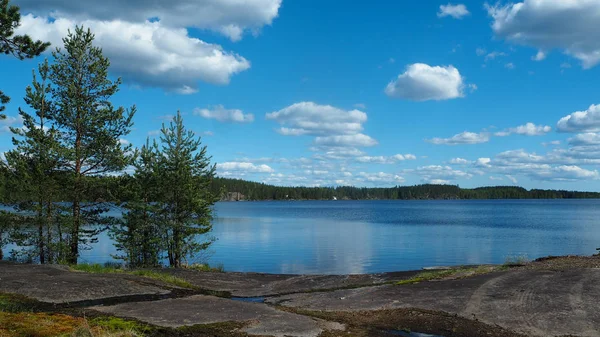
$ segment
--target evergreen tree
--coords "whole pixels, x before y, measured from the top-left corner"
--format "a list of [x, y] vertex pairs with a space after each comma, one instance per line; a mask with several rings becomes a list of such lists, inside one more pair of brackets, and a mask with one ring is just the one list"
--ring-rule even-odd
[[[41, 54], [50, 44], [40, 41], [33, 41], [28, 35], [14, 35], [14, 30], [19, 26], [21, 17], [20, 16], [19, 7], [9, 4], [9, 0], [0, 0], [0, 54], [12, 55], [21, 60], [35, 57]], [[6, 109], [2, 104], [7, 104], [11, 99], [0, 90], [0, 113]], [[4, 114], [0, 114], [0, 119], [6, 118]]]
[[[79, 245], [89, 243], [98, 232], [85, 225], [103, 224], [114, 222], [112, 218], [101, 216], [111, 208], [96, 195], [93, 200], [89, 200], [93, 190], [89, 177], [107, 174], [123, 170], [129, 161], [126, 155], [131, 146], [122, 147], [120, 140], [130, 132], [132, 125], [132, 118], [135, 112], [135, 106], [127, 110], [122, 107], [114, 108], [109, 100], [118, 90], [121, 80], [112, 81], [108, 78], [109, 60], [103, 56], [101, 49], [93, 45], [94, 35], [82, 27], [77, 27], [74, 32], [69, 32], [67, 37], [63, 39], [65, 49], [57, 49], [53, 54], [55, 62], [50, 68], [50, 78], [53, 84], [52, 93], [55, 106], [51, 118], [58, 131], [58, 137], [63, 149], [60, 154], [65, 164], [60, 169], [69, 173], [70, 194], [68, 199], [72, 206], [72, 224], [69, 237], [70, 251], [67, 263], [76, 264], [79, 254]], [[87, 198], [90, 203], [82, 204]]]
[[156, 143], [151, 144], [148, 139], [146, 143], [140, 150], [136, 150], [133, 163], [135, 170], [132, 183], [128, 185], [134, 196], [125, 205], [126, 212], [124, 212], [122, 225], [113, 227], [111, 233], [118, 251], [124, 254], [115, 256], [115, 258], [124, 260], [131, 268], [142, 267], [154, 267], [160, 264], [160, 258], [163, 247], [161, 235], [163, 231], [158, 220], [161, 203], [152, 202], [157, 195], [157, 168], [159, 156]]
[[[12, 200], [17, 201], [17, 210], [21, 215], [13, 218], [20, 219], [16, 238], [20, 238], [17, 243], [22, 247], [34, 247], [30, 251], [26, 252], [28, 260], [36, 258], [40, 263], [51, 263], [58, 258], [59, 252], [58, 245], [55, 241], [55, 229], [53, 225], [61, 208], [55, 203], [59, 184], [57, 180], [57, 169], [60, 163], [60, 146], [57, 140], [57, 130], [50, 126], [48, 118], [52, 109], [52, 103], [48, 98], [51, 88], [48, 80], [49, 70], [48, 60], [39, 66], [40, 81], [39, 82], [34, 70], [32, 86], [26, 88], [25, 102], [36, 112], [32, 115], [19, 108], [19, 113], [23, 120], [23, 128], [10, 128], [14, 135], [13, 140], [14, 149], [6, 153], [6, 163], [11, 174], [8, 179], [9, 189], [13, 195]], [[29, 234], [29, 230], [35, 228], [36, 232]]]
[[161, 210], [160, 219], [165, 229], [164, 233], [168, 260], [171, 267], [181, 267], [185, 260], [206, 249], [214, 242], [214, 238], [207, 235], [212, 229], [212, 206], [218, 200], [218, 196], [211, 192], [210, 186], [216, 171], [216, 165], [211, 165], [206, 146], [202, 146], [200, 137], [196, 138], [194, 133], [185, 129], [181, 115], [179, 111], [168, 127], [163, 124], [161, 139], [162, 149], [157, 173], [159, 192], [157, 199], [160, 203]]

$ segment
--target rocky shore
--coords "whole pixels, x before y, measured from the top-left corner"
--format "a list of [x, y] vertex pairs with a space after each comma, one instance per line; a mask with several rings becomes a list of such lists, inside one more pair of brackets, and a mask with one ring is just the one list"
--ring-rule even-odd
[[[471, 269], [463, 268], [454, 272], [438, 272], [427, 278], [419, 271], [361, 275], [278, 275], [247, 273], [224, 273], [166, 269], [157, 271], [185, 281], [191, 286], [182, 287], [157, 279], [123, 273], [93, 274], [73, 271], [65, 266], [25, 265], [0, 262], [0, 296], [0, 313], [5, 310], [10, 298], [30, 312], [70, 315], [76, 317], [116, 317], [142, 323], [149, 327], [145, 334], [151, 336], [391, 336], [421, 336], [417, 332], [440, 336], [600, 336], [600, 256], [589, 257], [562, 257], [543, 259], [523, 265]], [[0, 337], [13, 336], [0, 325]]]

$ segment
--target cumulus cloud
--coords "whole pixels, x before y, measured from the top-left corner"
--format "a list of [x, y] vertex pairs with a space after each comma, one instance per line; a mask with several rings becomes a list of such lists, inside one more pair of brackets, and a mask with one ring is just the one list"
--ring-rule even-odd
[[499, 3], [495, 5], [486, 5], [488, 13], [493, 18], [492, 29], [496, 36], [518, 44], [530, 46], [541, 50], [533, 59], [541, 61], [546, 55], [546, 50], [559, 49], [581, 61], [584, 68], [594, 67], [600, 60], [600, 30], [596, 29], [600, 10], [600, 2], [595, 0], [572, 0], [568, 1], [548, 0], [525, 0], [520, 2], [503, 5]]
[[360, 172], [355, 180], [360, 181], [374, 182], [387, 183], [402, 183], [406, 180], [404, 178], [398, 175], [382, 172], [374, 173]]
[[470, 163], [471, 162], [463, 158], [454, 158], [450, 160], [450, 164], [461, 165], [465, 165]]
[[278, 111], [266, 114], [266, 118], [277, 122], [283, 126], [277, 131], [284, 135], [318, 135], [341, 134], [356, 134], [363, 130], [363, 125], [367, 120], [367, 114], [359, 110], [352, 110], [348, 111], [328, 105], [320, 105], [313, 102], [299, 102]]
[[391, 156], [361, 156], [356, 158], [356, 161], [363, 163], [389, 164], [393, 164], [401, 161], [412, 160], [416, 160], [416, 156], [409, 154], [401, 155], [403, 154], [398, 154]]
[[472, 144], [476, 144], [485, 143], [489, 141], [490, 137], [489, 133], [484, 132], [478, 133], [468, 132], [466, 131], [453, 136], [449, 138], [438, 138], [438, 137], [426, 140], [428, 142], [437, 145], [453, 145]]
[[39, 16], [45, 16], [51, 13], [55, 17], [64, 17], [79, 20], [89, 20], [108, 21], [117, 20], [129, 22], [143, 22], [151, 18], [158, 21], [165, 26], [178, 28], [189, 27], [212, 30], [220, 33], [235, 41], [240, 40], [246, 30], [255, 33], [263, 26], [270, 25], [277, 16], [282, 0], [248, 0], [244, 1], [232, 0], [173, 0], [169, 1], [157, 0], [106, 0], [102, 1], [90, 0], [67, 1], [61, 0], [14, 0], [13, 2], [21, 7], [23, 13], [33, 13]]
[[217, 168], [220, 173], [231, 172], [259, 173], [271, 173], [275, 171], [269, 166], [264, 164], [257, 165], [249, 162], [225, 162], [223, 163], [218, 163]]
[[579, 134], [574, 137], [569, 139], [568, 141], [569, 145], [578, 146], [596, 145], [600, 145], [600, 134], [596, 133], [582, 133], [584, 134]]
[[408, 66], [405, 72], [401, 74], [387, 85], [385, 92], [389, 97], [398, 98], [416, 101], [441, 100], [445, 100], [463, 97], [465, 85], [464, 80], [457, 68], [450, 66], [430, 66], [426, 64], [417, 63]]
[[571, 114], [560, 119], [557, 124], [557, 128], [559, 132], [600, 132], [600, 105], [591, 105], [587, 110], [583, 111], [578, 111]]
[[450, 16], [456, 19], [461, 19], [466, 16], [470, 14], [465, 5], [461, 4], [453, 5], [449, 3], [450, 4], [444, 5], [442, 5], [438, 8], [440, 9], [436, 16], [441, 17], [439, 18]]
[[377, 145], [378, 143], [376, 140], [367, 135], [363, 134], [354, 134], [352, 135], [341, 135], [321, 137], [316, 137], [314, 142], [316, 146], [339, 147], [369, 147]]
[[51, 20], [47, 17], [37, 17], [27, 15], [22, 17], [21, 25], [17, 30], [17, 34], [29, 34], [35, 39], [51, 42], [55, 46], [61, 46], [69, 28], [72, 32], [77, 24], [92, 29], [96, 37], [95, 43], [102, 48], [104, 53], [111, 61], [111, 71], [120, 76], [126, 81], [144, 86], [157, 87], [185, 94], [197, 92], [199, 81], [220, 85], [228, 84], [232, 76], [250, 68], [250, 62], [241, 56], [224, 50], [221, 46], [208, 43], [189, 36], [186, 29], [166, 27], [159, 22], [148, 21], [136, 23], [117, 20], [109, 21], [87, 20], [81, 21], [65, 18]]
[[404, 170], [408, 173], [413, 173], [421, 176], [423, 181], [428, 183], [441, 184], [447, 184], [451, 181], [457, 179], [468, 179], [472, 178], [473, 174], [460, 170], [456, 170], [449, 166], [433, 165], [419, 167], [415, 169]]
[[218, 105], [210, 109], [203, 109], [197, 108], [194, 110], [194, 114], [202, 117], [208, 119], [214, 119], [220, 122], [241, 123], [249, 123], [254, 121], [254, 114], [244, 114], [242, 110], [236, 109], [225, 109], [223, 105]]
[[23, 120], [20, 114], [15, 116], [8, 116], [7, 115], [5, 119], [0, 119], [0, 133], [10, 133], [10, 127], [18, 127], [16, 128], [22, 127]]
[[524, 125], [518, 126], [494, 133], [496, 134], [493, 135], [501, 137], [508, 136], [513, 134], [529, 136], [541, 136], [549, 133], [552, 129], [550, 126], [538, 125], [531, 123], [527, 123]]

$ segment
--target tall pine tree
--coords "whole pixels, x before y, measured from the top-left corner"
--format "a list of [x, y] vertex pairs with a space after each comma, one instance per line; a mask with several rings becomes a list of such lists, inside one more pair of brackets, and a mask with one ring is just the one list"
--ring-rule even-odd
[[201, 139], [184, 127], [182, 116], [179, 111], [168, 127], [163, 124], [161, 139], [161, 151], [157, 174], [159, 191], [157, 198], [161, 205], [160, 214], [160, 220], [164, 229], [164, 236], [169, 264], [173, 267], [181, 267], [186, 260], [205, 250], [214, 242], [214, 238], [208, 235], [212, 228], [212, 206], [218, 200], [218, 196], [212, 193], [210, 188], [211, 182], [215, 175], [216, 165], [211, 165], [206, 146], [202, 146]]
[[[61, 209], [56, 200], [60, 188], [58, 180], [61, 149], [57, 139], [58, 134], [56, 129], [52, 126], [48, 118], [52, 110], [52, 104], [48, 96], [51, 90], [48, 78], [49, 72], [49, 66], [47, 60], [39, 66], [39, 82], [34, 70], [32, 85], [27, 87], [25, 101], [35, 113], [30, 114], [19, 108], [19, 113], [23, 121], [23, 128], [12, 128], [14, 149], [6, 153], [6, 162], [10, 175], [8, 181], [13, 201], [17, 201], [17, 209], [20, 215], [13, 218], [20, 220], [17, 234], [15, 238], [19, 246], [31, 248], [24, 251], [26, 260], [36, 259], [41, 263], [53, 263], [60, 258], [59, 242], [63, 238], [54, 237], [57, 231], [53, 224], [62, 225], [57, 221]], [[33, 228], [35, 232], [30, 233]]]
[[123, 223], [119, 226], [112, 226], [111, 231], [117, 250], [122, 253], [114, 257], [125, 261], [130, 268], [143, 267], [154, 267], [160, 265], [162, 253], [165, 247], [161, 235], [163, 228], [158, 218], [162, 203], [155, 201], [158, 194], [158, 173], [159, 155], [156, 143], [150, 143], [148, 139], [145, 145], [135, 153], [133, 164], [135, 171], [133, 179], [128, 186], [133, 197], [125, 204], [126, 211], [123, 215]]
[[94, 200], [86, 200], [86, 196], [94, 194], [88, 178], [118, 172], [124, 169], [129, 162], [126, 153], [130, 150], [130, 146], [123, 147], [120, 140], [130, 132], [132, 125], [132, 118], [135, 112], [135, 106], [130, 109], [116, 108], [111, 104], [110, 99], [118, 90], [121, 80], [112, 81], [108, 78], [109, 60], [103, 56], [101, 49], [93, 45], [94, 36], [90, 30], [86, 30], [82, 27], [77, 27], [74, 32], [69, 32], [67, 37], [63, 39], [65, 49], [57, 49], [53, 54], [56, 62], [50, 66], [50, 78], [53, 83], [52, 94], [55, 106], [51, 118], [59, 133], [58, 139], [63, 149], [61, 154], [64, 164], [61, 169], [69, 174], [70, 182], [69, 202], [71, 203], [72, 221], [69, 240], [70, 250], [67, 262], [76, 264], [79, 254], [79, 245], [89, 243], [98, 232], [86, 225], [102, 224], [116, 220], [102, 215], [111, 208], [105, 203], [96, 195]]

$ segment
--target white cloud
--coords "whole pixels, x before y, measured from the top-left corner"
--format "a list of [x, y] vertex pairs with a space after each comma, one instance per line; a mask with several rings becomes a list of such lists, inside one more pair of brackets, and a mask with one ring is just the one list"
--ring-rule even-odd
[[494, 51], [489, 53], [485, 56], [485, 60], [486, 62], [492, 60], [497, 59], [495, 58], [507, 56], [507, 54], [503, 52]]
[[451, 184], [449, 180], [439, 179], [425, 179], [424, 182], [429, 184], [438, 185], [447, 185]]
[[583, 111], [578, 111], [571, 114], [560, 119], [557, 125], [557, 130], [560, 132], [600, 132], [600, 105], [591, 105], [587, 110]]
[[398, 154], [391, 156], [361, 156], [356, 158], [356, 161], [363, 163], [389, 164], [393, 164], [401, 161], [412, 160], [416, 160], [416, 156], [409, 154], [401, 155], [403, 154]]
[[9, 133], [11, 132], [10, 127], [12, 127], [21, 128], [22, 126], [23, 120], [20, 114], [15, 116], [8, 116], [7, 115], [5, 119], [0, 119], [0, 133]]
[[514, 176], [510, 175], [505, 175], [506, 178], [510, 180], [513, 184], [517, 184], [518, 182], [518, 181]]
[[561, 141], [559, 140], [555, 140], [553, 141], [547, 142], [543, 142], [542, 145], [545, 146], [557, 146], [561, 145]]
[[505, 64], [505, 68], [510, 69], [511, 69], [511, 70], [515, 68], [515, 65], [511, 62]]
[[497, 4], [493, 6], [486, 5], [488, 13], [493, 19], [492, 28], [496, 36], [518, 44], [530, 46], [540, 50], [534, 59], [543, 59], [545, 52], [554, 49], [561, 49], [568, 54], [580, 60], [584, 68], [594, 67], [600, 60], [600, 31], [597, 26], [600, 9], [600, 1], [594, 0], [524, 0], [524, 1], [505, 5]]
[[316, 146], [339, 147], [369, 147], [377, 145], [378, 143], [376, 140], [367, 135], [363, 134], [354, 134], [352, 135], [341, 135], [321, 137], [316, 137], [314, 142]]
[[545, 52], [540, 50], [540, 51], [536, 52], [538, 53], [532, 57], [532, 60], [537, 61], [541, 61], [545, 59], [547, 55], [546, 54]]
[[159, 136], [161, 134], [161, 130], [152, 130], [147, 133], [149, 135], [147, 136], [154, 137]]
[[360, 172], [356, 180], [360, 181], [390, 183], [402, 183], [406, 180], [401, 176], [388, 173], [381, 172], [375, 173]]
[[477, 56], [481, 56], [485, 55], [487, 51], [486, 50], [486, 49], [480, 47], [476, 49], [476, 54]]
[[478, 158], [475, 163], [476, 166], [479, 167], [490, 167], [491, 158]]
[[229, 172], [233, 171], [235, 172], [256, 173], [271, 173], [275, 171], [269, 166], [265, 164], [258, 165], [248, 162], [225, 162], [223, 163], [217, 163], [217, 169], [221, 172]]
[[493, 181], [500, 181], [505, 180], [501, 177], [491, 176], [488, 178]]
[[511, 135], [513, 134], [529, 136], [541, 136], [549, 133], [552, 129], [550, 126], [538, 125], [531, 123], [527, 123], [523, 125], [511, 128], [495, 133], [494, 135], [502, 137]]
[[456, 68], [452, 66], [430, 66], [426, 64], [418, 63], [407, 66], [405, 72], [399, 75], [397, 79], [389, 83], [384, 92], [390, 97], [406, 99], [416, 101], [439, 100], [444, 100], [458, 98], [464, 96], [464, 90], [465, 86], [464, 79]]
[[340, 135], [347, 134], [345, 135], [357, 134], [363, 130], [362, 124], [367, 121], [367, 114], [359, 110], [352, 110], [348, 111], [328, 105], [321, 105], [311, 102], [300, 102], [287, 107], [281, 110], [266, 114], [266, 118], [277, 122], [283, 126], [277, 131], [284, 135], [329, 135], [333, 134]]
[[222, 105], [218, 105], [210, 109], [204, 109], [196, 108], [193, 113], [207, 119], [214, 119], [220, 122], [245, 123], [249, 123], [254, 121], [254, 114], [244, 114], [242, 110], [236, 109], [225, 109]]
[[597, 170], [592, 171], [573, 165], [561, 165], [563, 166], [553, 167], [548, 170], [544, 170], [533, 172], [534, 177], [542, 180], [559, 181], [565, 181], [588, 180], [596, 180], [600, 178], [600, 175]]
[[367, 108], [366, 104], [362, 103], [357, 103], [353, 105], [355, 106], [354, 107], [357, 109], [361, 109], [365, 110]]
[[437, 16], [441, 18], [443, 17], [450, 16], [456, 19], [461, 19], [465, 16], [469, 15], [470, 13], [464, 4], [453, 5], [449, 3], [449, 4], [440, 6], [440, 10], [437, 14]]
[[467, 160], [462, 158], [454, 158], [450, 160], [450, 164], [463, 165], [469, 164], [471, 162]]
[[470, 132], [465, 131], [450, 138], [438, 138], [438, 137], [426, 140], [428, 142], [438, 145], [451, 145], [472, 144], [476, 144], [485, 143], [489, 141], [490, 137], [489, 133], [484, 132], [480, 133], [476, 133]]
[[600, 134], [598, 133], [582, 133], [584, 134], [579, 134], [572, 138], [568, 139], [569, 145], [576, 146], [596, 145], [600, 145]]
[[62, 46], [62, 38], [66, 36], [68, 30], [73, 31], [76, 25], [82, 25], [92, 30], [96, 37], [95, 43], [102, 48], [104, 53], [111, 61], [111, 72], [123, 77], [125, 81], [149, 87], [157, 87], [184, 94], [197, 92], [199, 81], [220, 85], [228, 84], [232, 76], [250, 68], [250, 62], [237, 54], [225, 51], [218, 45], [207, 43], [199, 39], [190, 37], [185, 29], [165, 27], [161, 23], [148, 21], [137, 23], [116, 20], [112, 21], [85, 20], [80, 21], [64, 18], [58, 18], [52, 21], [45, 17], [35, 17], [27, 15], [22, 17], [21, 25], [17, 30], [18, 34], [26, 33], [37, 39], [50, 42], [55, 46]]
[[143, 22], [150, 18], [157, 18], [163, 26], [178, 28], [191, 27], [216, 31], [228, 37], [234, 41], [240, 40], [244, 32], [248, 31], [255, 33], [263, 26], [270, 25], [277, 16], [282, 0], [173, 0], [166, 2], [162, 0], [106, 0], [102, 1], [90, 0], [67, 1], [61, 0], [14, 0], [15, 4], [19, 5], [24, 13], [32, 12], [39, 16], [44, 16], [52, 13], [53, 16], [79, 20], [85, 20], [89, 19], [106, 22], [114, 20], [129, 22]]
[[412, 169], [404, 170], [404, 172], [417, 174], [423, 178], [423, 181], [428, 182], [444, 180], [444, 184], [446, 184], [453, 180], [458, 179], [468, 179], [472, 178], [473, 174], [463, 171], [454, 169], [449, 166], [433, 165], [419, 167], [416, 169]]

